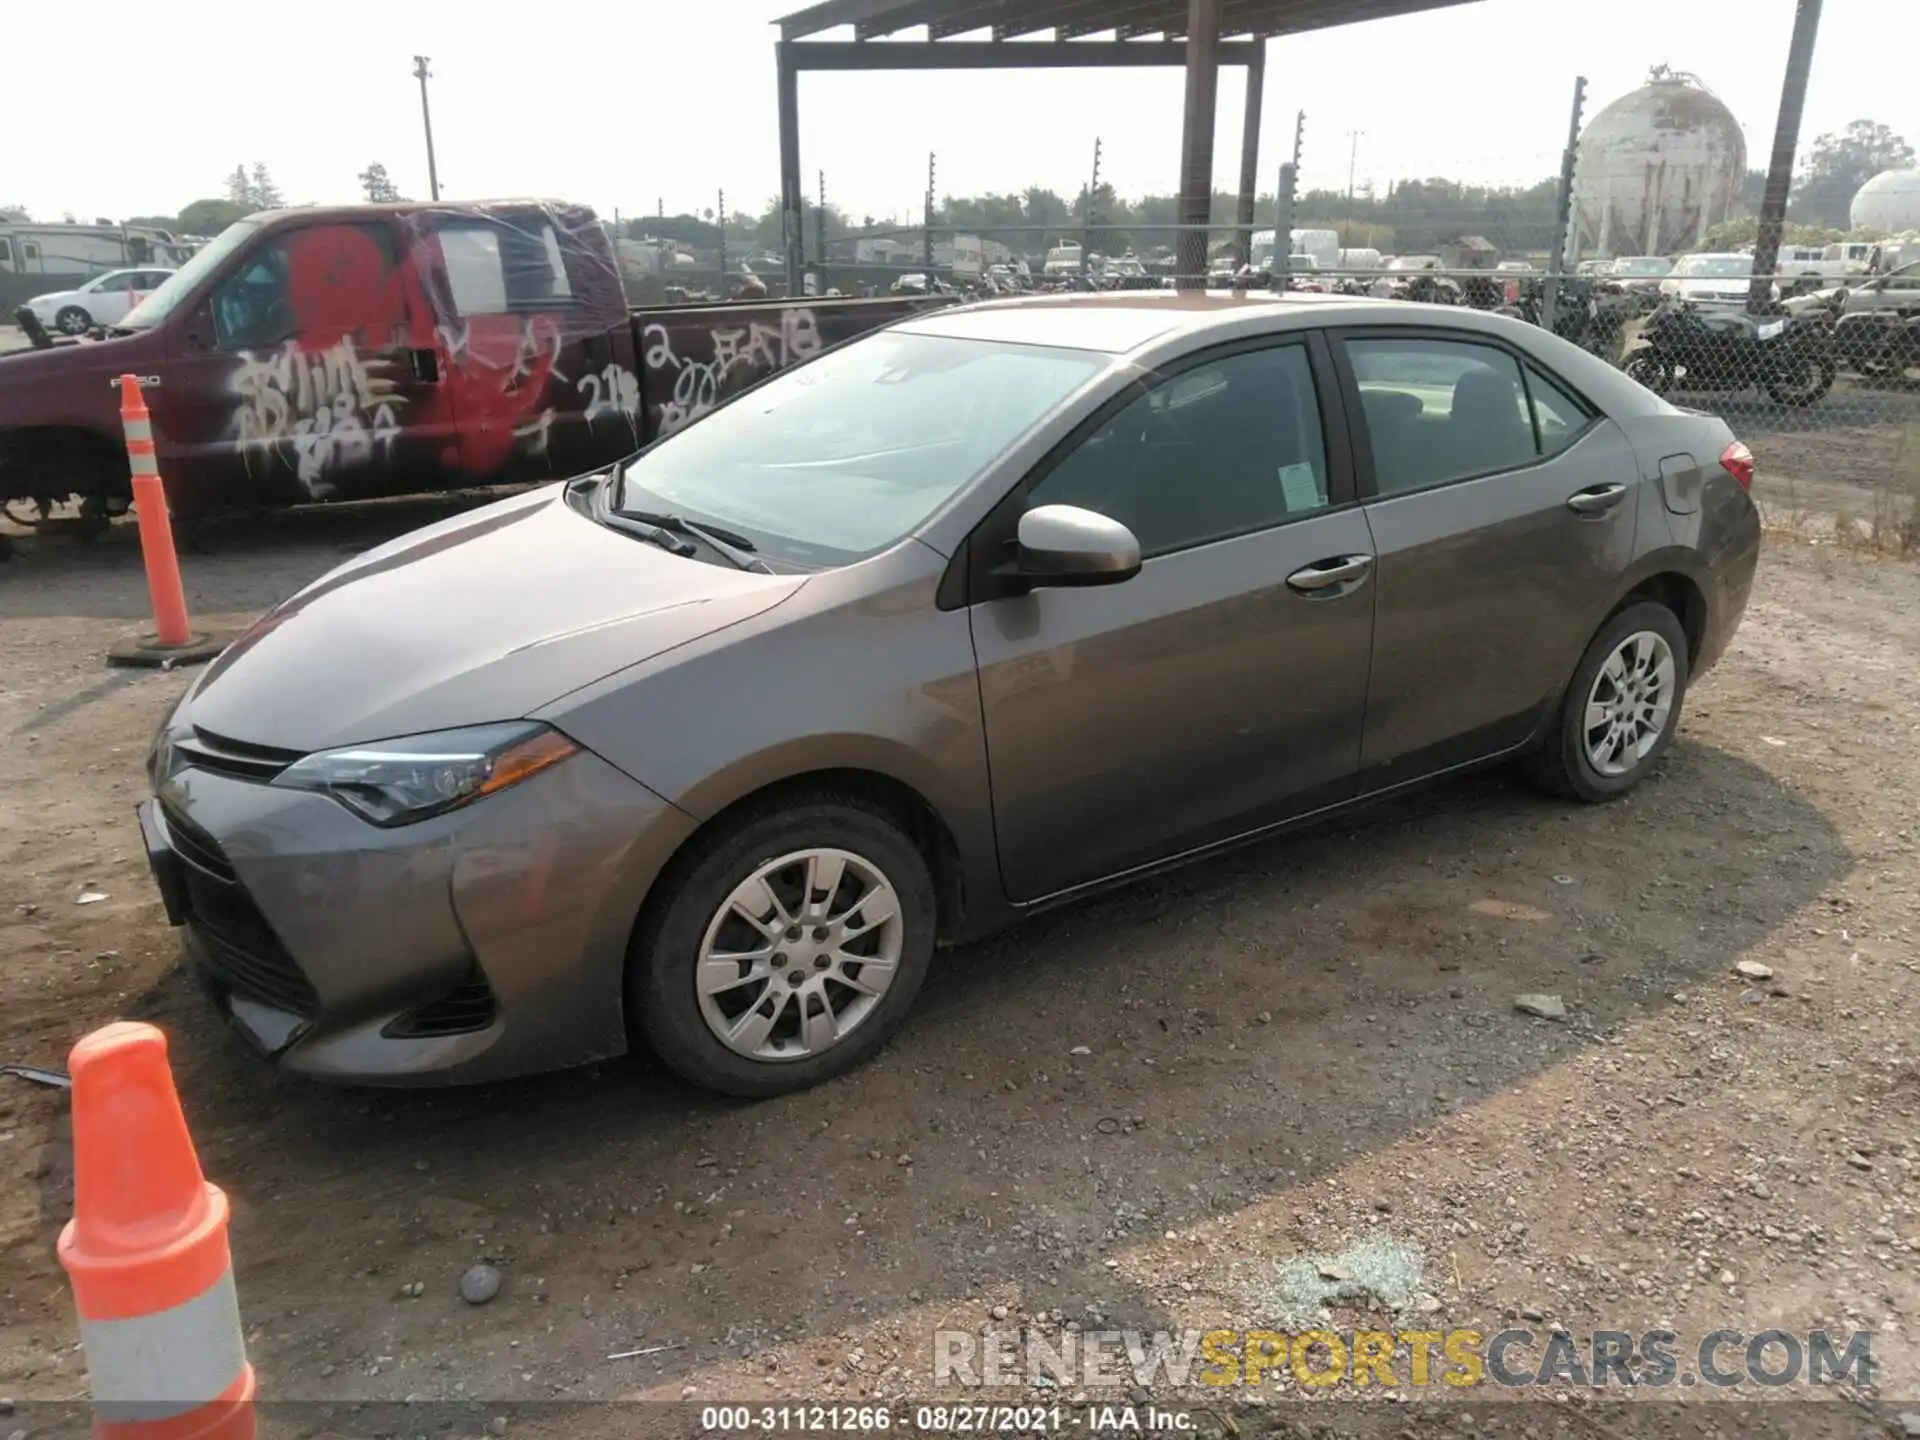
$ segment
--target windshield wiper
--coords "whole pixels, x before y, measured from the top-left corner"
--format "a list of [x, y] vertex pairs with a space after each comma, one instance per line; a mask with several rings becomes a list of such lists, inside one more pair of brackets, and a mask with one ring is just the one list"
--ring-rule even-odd
[[588, 497], [590, 518], [610, 528], [657, 545], [675, 555], [685, 558], [697, 555], [697, 547], [663, 527], [638, 517], [624, 515], [610, 508], [607, 491], [620, 479], [621, 468], [617, 465], [604, 475], [590, 475], [569, 483], [570, 492], [577, 485], [584, 491], [589, 483], [593, 487]]
[[662, 531], [694, 536], [738, 568], [768, 574], [774, 573], [769, 565], [755, 554], [752, 542], [736, 532], [694, 521], [669, 513], [641, 511], [617, 510], [609, 513], [624, 519], [655, 527]]

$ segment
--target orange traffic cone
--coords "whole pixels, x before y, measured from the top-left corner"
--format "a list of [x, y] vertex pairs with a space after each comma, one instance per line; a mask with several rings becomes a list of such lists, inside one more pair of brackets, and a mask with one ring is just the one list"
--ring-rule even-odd
[[120, 376], [121, 412], [128, 453], [132, 497], [154, 618], [154, 631], [115, 643], [108, 652], [108, 663], [141, 666], [166, 666], [209, 660], [223, 648], [222, 641], [191, 631], [165, 491], [159, 471], [151, 414], [143, 399], [138, 377], [130, 374]]
[[104, 1440], [252, 1440], [255, 1377], [246, 1357], [227, 1240], [229, 1206], [223, 1191], [205, 1181], [168, 1067], [166, 1036], [152, 1025], [119, 1021], [80, 1039], [70, 1056], [75, 1164], [75, 1214], [59, 1237], [58, 1254], [72, 1282], [89, 1369], [97, 1436]]

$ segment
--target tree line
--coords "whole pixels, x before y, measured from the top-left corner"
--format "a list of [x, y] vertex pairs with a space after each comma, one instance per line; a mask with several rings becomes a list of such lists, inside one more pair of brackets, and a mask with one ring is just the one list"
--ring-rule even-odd
[[[1295, 197], [1294, 226], [1338, 229], [1345, 245], [1416, 254], [1477, 234], [1510, 251], [1549, 249], [1556, 221], [1556, 178], [1519, 186], [1482, 186], [1437, 177], [1394, 182], [1383, 195], [1364, 185], [1354, 192], [1315, 188]], [[935, 233], [980, 233], [1002, 241], [1018, 254], [1036, 254], [1092, 225], [1098, 228], [1095, 249], [1148, 254], [1169, 247], [1180, 210], [1176, 195], [1120, 196], [1106, 183], [1068, 198], [1048, 187], [940, 199], [932, 214]], [[1788, 211], [1788, 243], [1822, 243], [1845, 234], [1852, 197], [1874, 174], [1915, 164], [1915, 149], [1886, 124], [1864, 119], [1814, 139], [1794, 180]], [[667, 240], [700, 251], [718, 250], [723, 238], [730, 252], [778, 253], [784, 239], [778, 198], [746, 211], [726, 209], [722, 194], [713, 208], [624, 219], [623, 230], [630, 238]], [[209, 237], [244, 216], [288, 204], [267, 164], [237, 165], [213, 195], [187, 203], [177, 214], [129, 217], [125, 222]], [[919, 216], [902, 227], [809, 201], [804, 212], [809, 254], [817, 253], [822, 232], [830, 244], [860, 234], [919, 234]], [[1732, 217], [1707, 235], [1709, 245], [1732, 248], [1751, 243], [1766, 175], [1757, 169], [1747, 174]], [[361, 197], [370, 202], [404, 201], [383, 163], [375, 160], [356, 175]], [[1216, 190], [1209, 220], [1223, 242], [1237, 221], [1237, 196]], [[1256, 199], [1255, 229], [1272, 228], [1277, 202], [1270, 190]], [[22, 222], [30, 217], [22, 206], [0, 204], [0, 216]]]

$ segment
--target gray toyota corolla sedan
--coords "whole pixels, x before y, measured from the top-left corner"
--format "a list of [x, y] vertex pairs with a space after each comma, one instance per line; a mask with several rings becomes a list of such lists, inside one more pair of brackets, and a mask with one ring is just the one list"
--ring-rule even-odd
[[642, 1039], [693, 1082], [763, 1096], [816, 1083], [867, 1058], [901, 1026], [939, 943], [971, 937], [1047, 905], [1468, 766], [1512, 758], [1571, 800], [1603, 802], [1641, 781], [1672, 740], [1688, 683], [1720, 657], [1745, 608], [1760, 543], [1749, 454], [1719, 419], [1678, 410], [1578, 348], [1514, 320], [1453, 308], [1323, 298], [1255, 299], [1138, 293], [994, 303], [925, 314], [782, 372], [622, 464], [442, 522], [353, 559], [271, 612], [204, 672], [157, 735], [141, 823], [166, 905], [223, 1011], [284, 1068], [356, 1082], [473, 1081], [613, 1056]]

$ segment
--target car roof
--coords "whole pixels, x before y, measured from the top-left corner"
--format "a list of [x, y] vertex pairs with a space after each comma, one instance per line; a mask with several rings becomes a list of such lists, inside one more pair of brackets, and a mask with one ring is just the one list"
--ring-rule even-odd
[[1438, 324], [1465, 329], [1488, 329], [1485, 312], [1460, 307], [1310, 292], [1155, 291], [1073, 292], [1001, 298], [926, 312], [898, 323], [893, 330], [1011, 344], [1027, 344], [1125, 355], [1164, 340], [1190, 345], [1213, 335], [1224, 340], [1246, 333], [1334, 324]]

